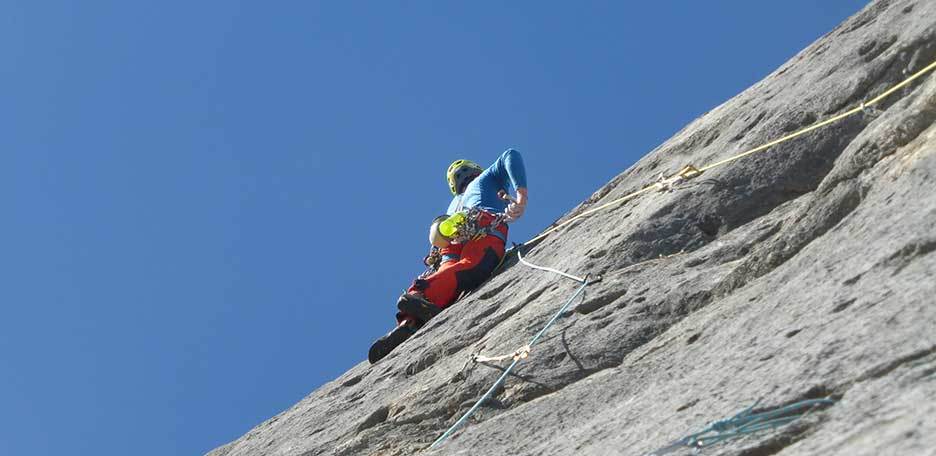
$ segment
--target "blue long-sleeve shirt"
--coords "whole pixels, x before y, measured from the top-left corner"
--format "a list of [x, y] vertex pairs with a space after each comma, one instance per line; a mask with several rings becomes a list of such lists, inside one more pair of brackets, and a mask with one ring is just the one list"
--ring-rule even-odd
[[492, 213], [502, 213], [506, 208], [507, 202], [498, 197], [498, 192], [502, 190], [509, 191], [527, 187], [524, 163], [521, 154], [513, 149], [507, 149], [499, 158], [468, 185], [463, 193], [454, 197], [447, 211], [449, 215], [476, 207]]

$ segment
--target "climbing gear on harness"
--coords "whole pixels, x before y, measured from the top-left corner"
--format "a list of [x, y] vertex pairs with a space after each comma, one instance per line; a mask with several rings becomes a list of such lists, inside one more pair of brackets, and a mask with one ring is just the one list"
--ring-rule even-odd
[[398, 309], [405, 314], [414, 317], [423, 322], [427, 322], [442, 311], [442, 309], [419, 295], [412, 293], [404, 293], [399, 299], [397, 305]]
[[437, 270], [441, 262], [445, 261], [445, 255], [442, 255], [441, 251], [437, 246], [432, 246], [429, 253], [427, 255], [423, 260], [424, 264], [432, 271]]
[[442, 263], [461, 260], [459, 254], [450, 252], [443, 253], [443, 249], [447, 249], [452, 243], [461, 244], [489, 235], [496, 237], [506, 244], [508, 236], [499, 228], [507, 226], [503, 221], [504, 215], [496, 216], [479, 209], [473, 209], [466, 212], [459, 212], [451, 216], [445, 215], [436, 217], [430, 226], [429, 239], [432, 246], [429, 253], [424, 257], [423, 262], [428, 268], [418, 278], [423, 278], [437, 271]]
[[463, 192], [465, 187], [473, 178], [483, 172], [483, 168], [474, 162], [467, 160], [455, 160], [449, 167], [447, 171], [447, 180], [451, 191], [453, 195], [457, 195]]
[[465, 212], [459, 212], [453, 215], [439, 225], [439, 229], [442, 234], [452, 238], [453, 242], [460, 243], [464, 243], [475, 240], [487, 235], [491, 235], [499, 238], [506, 243], [506, 235], [496, 228], [505, 224], [505, 214], [501, 214], [493, 215], [479, 208], [472, 208]]
[[404, 321], [384, 336], [375, 341], [370, 348], [368, 354], [368, 360], [372, 365], [389, 354], [394, 349], [401, 344], [415, 333], [417, 329], [409, 321]]
[[454, 232], [454, 228], [446, 226], [445, 230], [450, 234], [444, 234], [441, 229], [441, 225], [447, 222], [451, 218], [447, 215], [442, 215], [435, 218], [430, 225], [429, 240], [431, 245], [438, 248], [443, 248], [448, 246], [451, 242], [451, 236]]
[[[479, 240], [488, 235], [500, 240], [506, 246], [507, 238], [507, 225], [499, 221], [503, 219], [478, 209], [464, 213], [458, 213], [447, 218], [439, 223], [435, 223], [444, 216], [436, 217], [430, 231], [430, 241], [432, 241], [434, 231], [444, 231], [440, 228], [446, 220], [461, 221], [461, 232], [457, 227], [454, 231], [457, 235], [457, 239], [449, 239], [450, 243], [444, 247], [431, 246], [429, 253], [423, 258], [423, 262], [428, 268], [417, 277], [417, 281], [426, 279], [438, 271], [445, 263], [461, 261], [462, 248], [466, 242]], [[444, 236], [441, 232], [437, 236]]]
[[688, 447], [697, 451], [710, 446], [756, 432], [780, 427], [797, 420], [816, 408], [832, 405], [836, 402], [828, 398], [799, 401], [789, 405], [765, 412], [753, 413], [753, 409], [758, 405], [759, 401], [730, 418], [713, 422], [703, 430], [675, 441], [665, 447], [648, 454], [647, 456], [659, 456]]

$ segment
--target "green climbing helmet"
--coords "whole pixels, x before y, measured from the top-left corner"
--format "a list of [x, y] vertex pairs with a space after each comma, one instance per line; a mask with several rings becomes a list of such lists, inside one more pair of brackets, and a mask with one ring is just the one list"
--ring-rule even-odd
[[457, 195], [464, 191], [465, 186], [474, 178], [482, 172], [483, 168], [472, 161], [460, 159], [453, 162], [449, 167], [447, 171], [447, 180], [451, 191], [453, 195]]

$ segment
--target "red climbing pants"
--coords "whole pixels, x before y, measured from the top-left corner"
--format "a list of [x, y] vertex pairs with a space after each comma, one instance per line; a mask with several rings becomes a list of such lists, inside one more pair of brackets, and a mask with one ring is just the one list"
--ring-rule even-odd
[[[445, 308], [454, 302], [461, 294], [475, 289], [490, 277], [503, 258], [508, 229], [504, 223], [494, 228], [504, 239], [494, 234], [488, 234], [478, 239], [462, 244], [453, 244], [442, 250], [443, 258], [442, 264], [436, 272], [422, 279], [417, 279], [407, 291], [411, 293], [416, 292], [420, 293], [429, 301], [441, 308]], [[481, 212], [478, 221], [481, 227], [488, 227], [495, 218], [489, 214]]]

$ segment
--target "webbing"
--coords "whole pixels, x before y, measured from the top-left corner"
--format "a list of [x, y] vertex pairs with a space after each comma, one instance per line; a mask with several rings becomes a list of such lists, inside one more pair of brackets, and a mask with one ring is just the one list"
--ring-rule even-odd
[[600, 206], [587, 210], [552, 227], [526, 242], [525, 244], [531, 244], [544, 238], [548, 235], [573, 222], [580, 219], [630, 200], [642, 194], [655, 190], [665, 190], [682, 180], [686, 180], [694, 178], [709, 170], [765, 150], [846, 118], [863, 111], [872, 105], [876, 104], [930, 71], [936, 68], [936, 60], [925, 67], [868, 101], [862, 102], [857, 106], [842, 113], [814, 124], [792, 133], [724, 159], [699, 168], [689, 165], [678, 172], [668, 177], [663, 177], [658, 181], [648, 186], [625, 195]]

